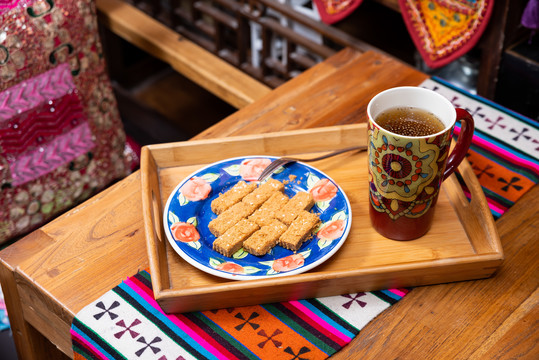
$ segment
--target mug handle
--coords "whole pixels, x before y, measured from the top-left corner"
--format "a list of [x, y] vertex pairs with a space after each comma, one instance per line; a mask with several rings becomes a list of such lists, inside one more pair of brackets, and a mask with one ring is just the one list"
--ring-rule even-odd
[[472, 142], [474, 130], [474, 121], [471, 115], [465, 110], [460, 108], [456, 108], [456, 113], [457, 121], [462, 121], [461, 130], [456, 144], [448, 159], [445, 171], [444, 170], [443, 181], [454, 172], [465, 157]]

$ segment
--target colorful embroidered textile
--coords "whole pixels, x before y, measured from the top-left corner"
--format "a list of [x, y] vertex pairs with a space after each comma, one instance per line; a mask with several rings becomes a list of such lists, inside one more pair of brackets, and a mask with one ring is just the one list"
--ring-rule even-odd
[[[494, 217], [498, 218], [508, 209], [527, 191], [539, 181], [539, 124], [532, 120], [483, 98], [472, 95], [437, 78], [425, 81], [422, 86], [439, 92], [451, 101], [455, 107], [460, 107], [466, 109], [472, 114], [475, 124], [474, 138], [467, 159], [473, 168], [478, 179], [481, 184], [488, 203]], [[456, 125], [454, 133], [458, 135], [460, 131], [460, 124]]]
[[0, 288], [0, 331], [4, 330], [9, 329], [10, 325], [8, 315], [6, 309], [6, 305], [4, 300], [4, 296]]
[[125, 146], [125, 135], [106, 70], [98, 33], [95, 5], [92, 0], [0, 0], [0, 243], [24, 234], [44, 224], [62, 212], [93, 195], [115, 180], [128, 174], [135, 153]]
[[432, 68], [437, 68], [447, 64], [469, 51], [478, 41], [487, 25], [493, 8], [494, 0], [399, 0], [402, 15], [408, 30], [418, 50], [426, 64]]
[[332, 24], [339, 21], [343, 19], [349, 15], [361, 4], [363, 0], [313, 0], [314, 3], [320, 15], [322, 21], [327, 24]]
[[[399, 4], [404, 21], [413, 41], [426, 64], [432, 68], [437, 68], [448, 64], [466, 53], [474, 47], [486, 28], [494, 5], [494, 0], [399, 0]], [[350, 15], [364, 0], [313, 0], [323, 22], [327, 24], [332, 24], [341, 20]]]
[[293, 358], [324, 359], [335, 353], [354, 338], [368, 321], [408, 293], [405, 288], [306, 300], [170, 315], [164, 314], [153, 298], [149, 272], [143, 271], [128, 279], [85, 308], [74, 320], [71, 331], [75, 359], [254, 359], [289, 359]]
[[[87, 306], [75, 316], [71, 330], [71, 335], [75, 359], [316, 359], [324, 359], [337, 352], [354, 338], [364, 326], [380, 313], [406, 295], [408, 289], [395, 289], [280, 303], [169, 315], [164, 314], [154, 299], [149, 274], [145, 270], [128, 279]], [[539, 127], [532, 121], [488, 101], [464, 92], [438, 79], [431, 79], [424, 82], [421, 86], [440, 92], [456, 106], [466, 108], [474, 115], [476, 126], [474, 142], [468, 158], [477, 175], [495, 217], [501, 216], [518, 198], [539, 181]]]

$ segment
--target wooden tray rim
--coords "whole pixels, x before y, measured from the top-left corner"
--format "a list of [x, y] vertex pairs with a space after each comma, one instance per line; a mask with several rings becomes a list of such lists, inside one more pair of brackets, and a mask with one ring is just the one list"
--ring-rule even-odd
[[[141, 163], [142, 205], [151, 277], [155, 299], [165, 305], [188, 296], [229, 293], [248, 289], [291, 285], [297, 283], [307, 284], [323, 280], [348, 278], [353, 279], [366, 275], [381, 274], [391, 271], [411, 271], [428, 268], [440, 268], [474, 264], [489, 269], [488, 276], [495, 272], [503, 262], [504, 256], [498, 233], [492, 216], [483, 216], [486, 210], [490, 213], [486, 200], [476, 177], [467, 161], [463, 161], [459, 167], [474, 199], [482, 210], [471, 213], [478, 216], [483, 225], [484, 236], [478, 236], [485, 241], [475, 244], [470, 240], [477, 253], [473, 255], [384, 265], [357, 268], [344, 271], [317, 272], [315, 268], [305, 273], [283, 277], [240, 281], [232, 280], [224, 283], [204, 285], [181, 289], [175, 289], [164, 286], [169, 273], [162, 274], [161, 269], [168, 269], [165, 256], [159, 256], [159, 240], [156, 240], [156, 231], [161, 231], [161, 223], [163, 204], [159, 204], [159, 216], [152, 216], [152, 198], [150, 188], [151, 176], [157, 177], [159, 182], [158, 170], [172, 167], [212, 163], [205, 157], [197, 157], [197, 148], [216, 147], [230, 149], [230, 146], [244, 143], [258, 147], [249, 151], [249, 155], [280, 155], [300, 153], [310, 153], [334, 150], [343, 147], [343, 142], [350, 141], [350, 133], [356, 142], [366, 142], [366, 124], [353, 124], [310, 129], [295, 130], [262, 134], [161, 144], [144, 146], [142, 150]], [[307, 135], [311, 137], [316, 134], [324, 137], [324, 144], [309, 144], [309, 151], [305, 151], [301, 141], [290, 142], [291, 146], [281, 154], [270, 150], [274, 141], [282, 142], [283, 138], [292, 139]], [[456, 177], [452, 175], [443, 185], [460, 188], [460, 198], [451, 202], [455, 208], [466, 206], [467, 200]], [[173, 151], [172, 159], [165, 153]], [[196, 156], [181, 157], [186, 154]], [[165, 258], [164, 263], [158, 260]]]

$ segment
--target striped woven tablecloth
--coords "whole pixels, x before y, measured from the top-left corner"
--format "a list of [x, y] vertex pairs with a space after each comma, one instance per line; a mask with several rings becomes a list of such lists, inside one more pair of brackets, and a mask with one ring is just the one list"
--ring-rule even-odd
[[[129, 278], [88, 305], [76, 315], [71, 328], [71, 335], [75, 359], [150, 359], [161, 360], [202, 359], [324, 359], [337, 352], [352, 340], [367, 323], [407, 294], [408, 289], [393, 289], [279, 303], [168, 315], [163, 312], [153, 298], [149, 272], [143, 271]], [[467, 109], [474, 117], [476, 128], [473, 144], [468, 154], [468, 158], [481, 184], [494, 217], [498, 218], [521, 196], [539, 180], [539, 128], [537, 123], [486, 100], [473, 96], [433, 77], [421, 85], [439, 92], [448, 98], [455, 106]], [[461, 129], [457, 125], [455, 135]]]

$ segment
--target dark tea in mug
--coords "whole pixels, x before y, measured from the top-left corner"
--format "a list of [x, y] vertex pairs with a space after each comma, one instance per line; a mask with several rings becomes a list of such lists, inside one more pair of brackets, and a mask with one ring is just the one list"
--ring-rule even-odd
[[441, 120], [435, 115], [423, 109], [414, 107], [394, 107], [381, 112], [375, 119], [375, 121], [378, 125], [386, 130], [399, 135], [411, 137], [420, 137], [432, 135], [443, 131], [445, 127]]

